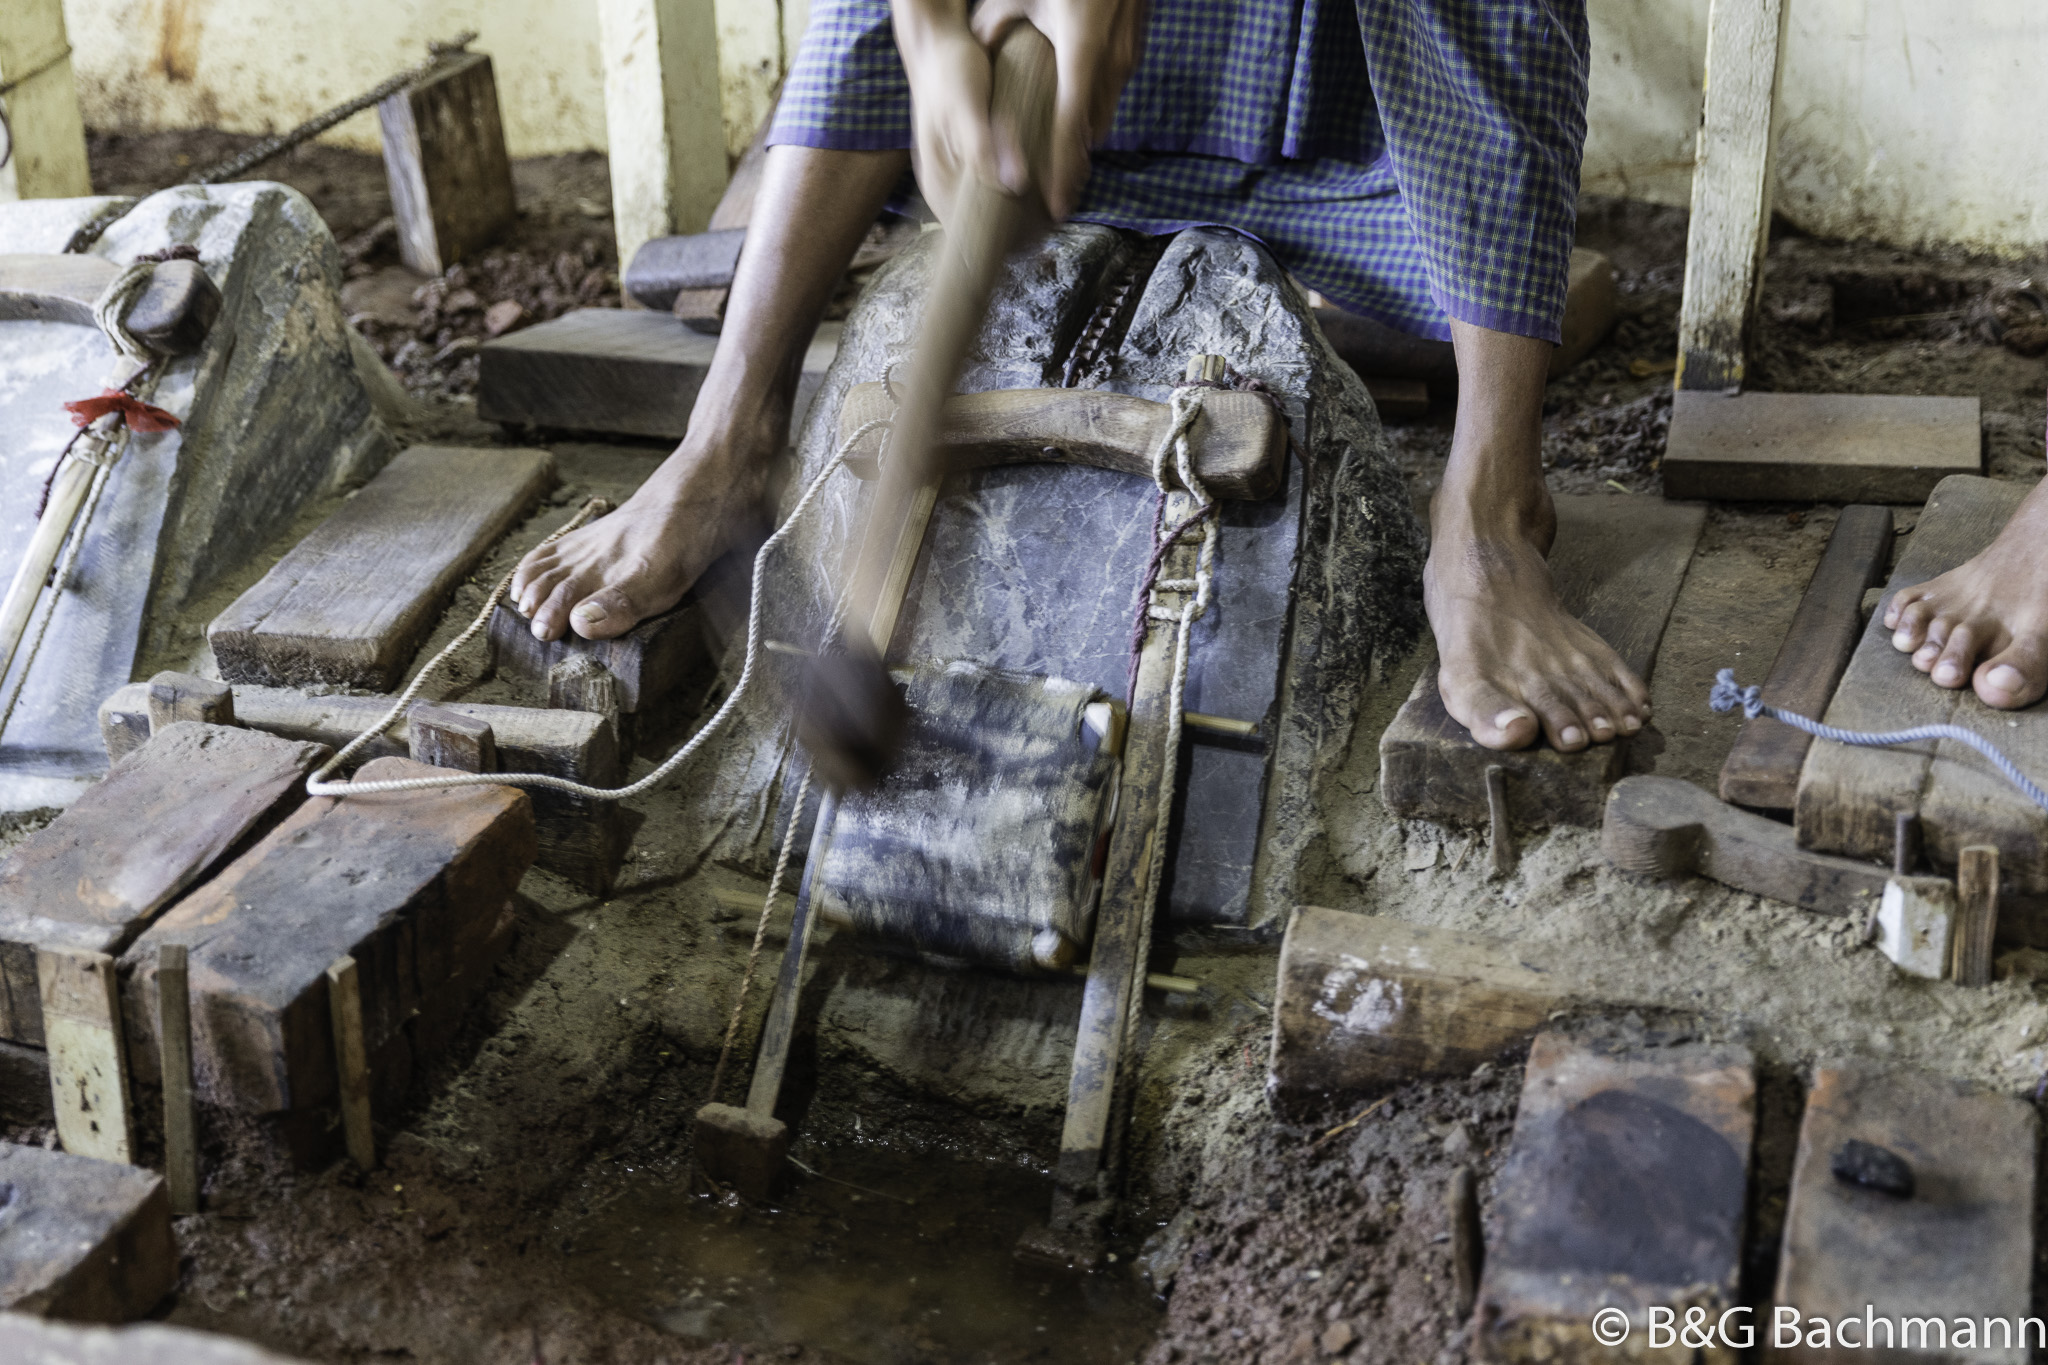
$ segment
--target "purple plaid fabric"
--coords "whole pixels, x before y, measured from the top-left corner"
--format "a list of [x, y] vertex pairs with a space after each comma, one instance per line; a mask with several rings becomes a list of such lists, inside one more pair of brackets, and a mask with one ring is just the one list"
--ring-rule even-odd
[[[1156, 234], [1202, 223], [1229, 227], [1260, 239], [1298, 277], [1342, 306], [1422, 336], [1448, 337], [1450, 319], [1555, 342], [1560, 336], [1585, 123], [1588, 36], [1582, 0], [1156, 0], [1144, 58], [1125, 90], [1076, 217]], [[770, 144], [869, 150], [911, 145], [910, 97], [892, 35], [887, 0], [817, 0], [772, 129]]]

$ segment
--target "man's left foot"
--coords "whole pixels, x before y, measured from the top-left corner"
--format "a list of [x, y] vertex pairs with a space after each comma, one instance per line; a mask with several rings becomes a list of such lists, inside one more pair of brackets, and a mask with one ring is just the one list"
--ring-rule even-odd
[[1944, 689], [1971, 686], [1982, 701], [2001, 710], [2029, 706], [2048, 693], [2048, 483], [2043, 483], [2025, 500], [1993, 543], [1968, 562], [1927, 582], [1900, 590], [1886, 606], [1883, 620], [1896, 649], [1912, 654], [1912, 665]]

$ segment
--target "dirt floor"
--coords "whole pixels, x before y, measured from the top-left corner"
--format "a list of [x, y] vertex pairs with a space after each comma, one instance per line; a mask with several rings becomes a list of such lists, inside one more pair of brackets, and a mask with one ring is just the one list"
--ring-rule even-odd
[[[682, 865], [663, 840], [674, 793], [653, 794], [621, 886], [602, 900], [537, 871], [524, 883], [521, 934], [454, 1051], [418, 1068], [405, 1101], [380, 1114], [385, 1168], [293, 1170], [260, 1127], [209, 1117], [207, 1213], [179, 1223], [187, 1270], [168, 1316], [324, 1361], [585, 1362], [813, 1360], [1174, 1362], [1465, 1361], [1469, 1347], [1453, 1307], [1445, 1190], [1458, 1168], [1474, 1170], [1485, 1215], [1522, 1081], [1510, 1061], [1324, 1114], [1273, 1114], [1264, 1096], [1273, 946], [1175, 934], [1153, 965], [1200, 981], [1197, 994], [1154, 996], [1145, 1025], [1145, 1086], [1133, 1121], [1131, 1197], [1109, 1269], [1081, 1284], [1016, 1268], [1006, 1250], [1045, 1207], [1078, 987], [981, 979], [876, 957], [829, 933], [818, 950], [817, 1039], [796, 1061], [803, 1177], [775, 1209], [747, 1206], [692, 1177], [689, 1132], [745, 960], [760, 886], [721, 868]], [[1379, 677], [1328, 810], [1328, 842], [1306, 898], [1336, 908], [1489, 933], [1578, 964], [1601, 993], [1673, 1028], [1752, 1047], [1760, 1068], [1759, 1134], [1746, 1293], [1768, 1293], [1805, 1070], [1821, 1057], [1856, 1056], [1926, 1066], [2024, 1094], [2048, 1071], [2048, 1002], [2023, 970], [1975, 992], [1903, 978], [1858, 939], [1860, 927], [1698, 881], [1652, 885], [1614, 873], [1585, 829], [1527, 832], [1514, 876], [1488, 883], [1474, 833], [1390, 818], [1375, 793], [1377, 736], [1428, 660], [1427, 647]], [[1992, 473], [2021, 481], [2042, 476], [2048, 267], [1782, 236], [1772, 242], [1757, 366], [1769, 389], [1980, 395]], [[507, 440], [463, 408], [486, 315], [511, 300], [523, 322], [617, 295], [602, 161], [569, 157], [517, 165], [523, 213], [512, 240], [436, 281], [396, 276], [379, 161], [314, 147], [268, 171], [309, 194], [341, 239], [358, 324], [458, 437]], [[1580, 239], [1614, 258], [1626, 315], [1612, 337], [1549, 389], [1545, 451], [1554, 489], [1657, 497], [1685, 243], [1682, 211], [1589, 201]], [[1711, 785], [1736, 728], [1703, 705], [1716, 668], [1766, 669], [1834, 521], [1824, 506], [1715, 506], [1653, 677], [1661, 773]], [[659, 445], [556, 441], [563, 488], [459, 593], [428, 652], [467, 622], [492, 580], [588, 495], [623, 496], [665, 453]], [[235, 138], [94, 139], [101, 188], [146, 190], [235, 148]], [[1390, 431], [1418, 501], [1439, 478], [1452, 429], [1444, 408]], [[489, 671], [472, 645], [441, 694], [479, 700], [533, 698]], [[200, 611], [153, 664], [206, 664]], [[259, 562], [217, 588], [220, 606], [263, 571]], [[280, 551], [329, 509], [316, 508], [278, 539]]]

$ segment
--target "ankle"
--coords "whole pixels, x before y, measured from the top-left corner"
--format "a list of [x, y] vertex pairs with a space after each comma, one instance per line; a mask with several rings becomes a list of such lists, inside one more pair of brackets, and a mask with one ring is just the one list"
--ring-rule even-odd
[[1540, 477], [1528, 480], [1498, 477], [1460, 477], [1450, 471], [1432, 499], [1430, 520], [1433, 538], [1469, 540], [1521, 540], [1547, 553], [1555, 528], [1555, 513], [1551, 497]]

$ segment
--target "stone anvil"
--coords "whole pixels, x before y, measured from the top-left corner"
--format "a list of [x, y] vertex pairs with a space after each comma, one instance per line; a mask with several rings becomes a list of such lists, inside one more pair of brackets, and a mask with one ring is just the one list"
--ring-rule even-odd
[[[176, 430], [131, 436], [84, 534], [74, 572], [58, 591], [32, 667], [23, 648], [0, 687], [0, 707], [19, 684], [21, 692], [0, 741], [0, 810], [62, 806], [107, 768], [95, 715], [99, 700], [129, 681], [145, 658], [176, 660], [198, 646], [201, 622], [181, 619], [207, 590], [278, 536], [306, 503], [369, 477], [396, 449], [377, 407], [397, 412], [403, 391], [349, 329], [338, 301], [340, 266], [332, 236], [306, 199], [281, 185], [249, 184], [175, 188], [131, 203], [85, 254], [53, 268], [50, 261], [80, 227], [125, 201], [101, 198], [0, 203], [0, 258], [38, 257], [0, 281], [0, 441], [0, 580], [11, 581], [36, 527], [41, 492], [75, 427], [62, 404], [98, 394], [115, 353], [81, 301], [128, 261], [181, 244], [197, 248], [196, 268], [220, 288], [221, 310], [197, 350], [166, 362], [149, 401], [180, 419]], [[169, 271], [162, 287], [173, 289], [181, 271]], [[23, 268], [41, 279], [31, 287], [20, 278]]]

